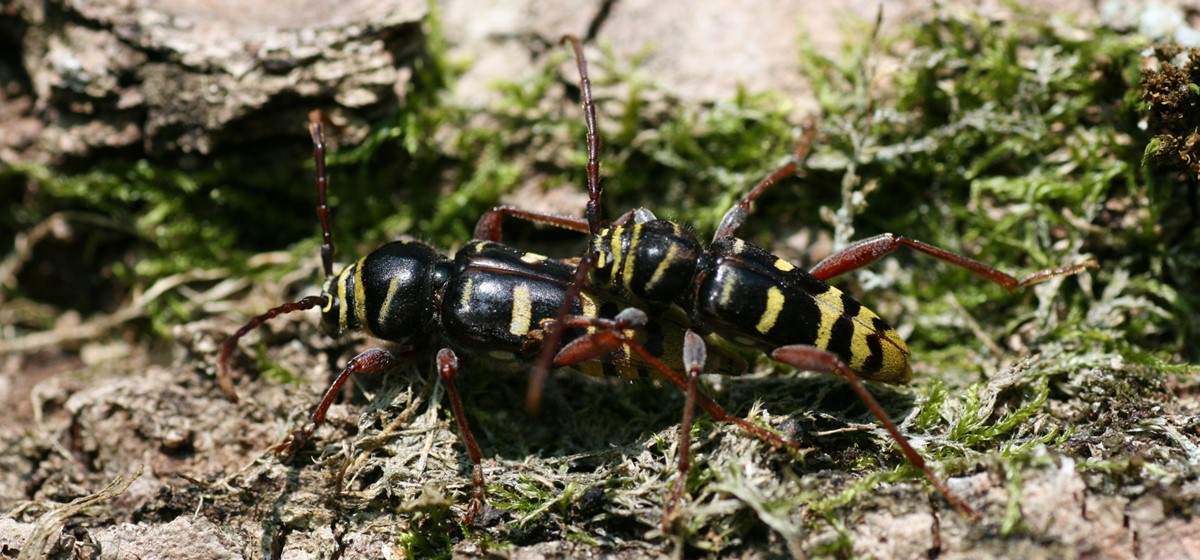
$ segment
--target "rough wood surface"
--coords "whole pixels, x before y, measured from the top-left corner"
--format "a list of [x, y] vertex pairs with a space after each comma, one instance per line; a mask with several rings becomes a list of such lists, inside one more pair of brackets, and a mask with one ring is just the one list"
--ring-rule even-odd
[[393, 110], [405, 83], [405, 70], [421, 47], [420, 23], [427, 9], [421, 1], [385, 2], [355, 1], [334, 3], [300, 0], [264, 3], [238, 0], [122, 1], [69, 0], [45, 2], [14, 0], [6, 5], [13, 41], [32, 86], [25, 110], [42, 127], [5, 138], [5, 149], [42, 159], [87, 158], [97, 150], [116, 149], [155, 156], [234, 151], [295, 132], [295, 114], [335, 103], [360, 122]]

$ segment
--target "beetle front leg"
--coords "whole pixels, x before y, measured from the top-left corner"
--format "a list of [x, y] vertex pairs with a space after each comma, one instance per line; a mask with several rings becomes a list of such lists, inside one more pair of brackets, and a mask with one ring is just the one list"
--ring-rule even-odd
[[293, 432], [274, 448], [274, 453], [279, 456], [290, 456], [300, 449], [318, 427], [325, 422], [327, 412], [343, 384], [353, 375], [362, 374], [381, 374], [395, 368], [412, 357], [412, 353], [397, 354], [378, 348], [372, 348], [361, 353], [350, 360], [345, 368], [329, 387], [310, 418], [308, 423]]
[[816, 134], [816, 120], [810, 117], [802, 126], [802, 136], [793, 151], [792, 157], [783, 165], [772, 172], [757, 184], [733, 206], [724, 215], [713, 237], [713, 241], [727, 237], [735, 236], [738, 229], [742, 226], [752, 210], [752, 203], [756, 200], [768, 189], [786, 178], [803, 174], [804, 166], [812, 147]]

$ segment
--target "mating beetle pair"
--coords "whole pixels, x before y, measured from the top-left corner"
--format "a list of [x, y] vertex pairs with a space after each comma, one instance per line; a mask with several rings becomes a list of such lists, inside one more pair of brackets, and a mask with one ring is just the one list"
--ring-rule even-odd
[[[384, 372], [433, 352], [473, 467], [473, 491], [466, 518], [469, 522], [485, 503], [482, 454], [470, 430], [455, 383], [460, 363], [495, 370], [532, 370], [526, 407], [536, 410], [548, 370], [561, 366], [629, 378], [656, 376], [686, 391], [677, 480], [667, 501], [666, 518], [682, 496], [689, 463], [689, 428], [696, 403], [717, 420], [732, 422], [774, 446], [797, 446], [777, 433], [727, 413], [697, 387], [700, 373], [741, 374], [747, 366], [732, 347], [760, 351], [796, 369], [841, 374], [906, 454], [956, 510], [972, 519], [978, 515], [936, 477], [859, 380], [905, 383], [911, 378], [907, 346], [897, 333], [874, 313], [825, 281], [869, 264], [904, 246], [967, 269], [1010, 290], [1097, 266], [1093, 261], [1034, 273], [1020, 280], [981, 263], [905, 237], [885, 234], [856, 243], [805, 271], [735, 236], [757, 198], [774, 184], [801, 171], [816, 130], [810, 123], [794, 156], [755, 187], [727, 212], [707, 249], [682, 226], [655, 218], [647, 209], [636, 209], [607, 224], [601, 219], [600, 144], [586, 63], [579, 40], [565, 37], [575, 51], [588, 136], [588, 203], [583, 219], [502, 206], [486, 212], [477, 225], [474, 239], [449, 258], [423, 243], [399, 241], [382, 246], [334, 275], [321, 115], [310, 115], [317, 171], [318, 211], [323, 231], [322, 258], [326, 280], [321, 294], [281, 305], [251, 320], [224, 343], [218, 362], [218, 378], [228, 398], [237, 399], [227, 372], [229, 358], [241, 336], [281, 313], [321, 307], [323, 328], [333, 336], [356, 329], [399, 346], [401, 350], [370, 349], [352, 359], [324, 395], [308, 422], [275, 448], [280, 455], [293, 454], [324, 420], [338, 390], [351, 375]], [[517, 218], [589, 234], [589, 251], [574, 265], [501, 244], [501, 224], [505, 218]]]

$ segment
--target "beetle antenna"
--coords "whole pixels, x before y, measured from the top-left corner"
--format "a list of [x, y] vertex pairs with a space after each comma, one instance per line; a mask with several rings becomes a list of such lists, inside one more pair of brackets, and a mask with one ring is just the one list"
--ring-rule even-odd
[[332, 239], [330, 223], [330, 209], [327, 203], [327, 186], [328, 182], [325, 163], [326, 153], [326, 147], [323, 131], [324, 113], [318, 109], [309, 113], [310, 132], [313, 142], [313, 154], [316, 171], [316, 182], [318, 201], [317, 212], [322, 230], [322, 237], [321, 254], [324, 274], [326, 278], [333, 276], [333, 264], [335, 249]]
[[218, 360], [217, 381], [228, 400], [237, 404], [239, 399], [228, 371], [228, 361], [239, 340], [247, 334], [274, 317], [284, 314], [313, 308], [322, 305], [325, 300], [325, 296], [308, 296], [298, 301], [286, 303], [272, 309], [252, 319], [240, 328], [222, 344]]
[[[322, 231], [321, 257], [324, 274], [327, 279], [333, 275], [333, 261], [335, 252], [330, 225], [330, 209], [327, 202], [327, 189], [328, 181], [325, 164], [326, 150], [323, 130], [325, 117], [322, 111], [314, 110], [309, 113], [310, 132], [313, 144], [313, 155], [316, 171], [316, 184], [318, 201], [317, 212]], [[327, 299], [322, 296], [308, 296], [298, 301], [285, 303], [251, 319], [224, 342], [220, 350], [216, 379], [226, 398], [235, 404], [239, 399], [228, 369], [229, 359], [241, 338], [274, 317], [284, 314], [309, 309], [323, 305]]]

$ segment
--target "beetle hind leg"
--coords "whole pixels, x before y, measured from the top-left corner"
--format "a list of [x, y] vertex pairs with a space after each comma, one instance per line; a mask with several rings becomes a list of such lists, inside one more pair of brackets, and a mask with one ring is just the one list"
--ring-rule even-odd
[[908, 461], [922, 473], [954, 509], [969, 519], [976, 520], [981, 516], [956, 494], [950, 490], [940, 478], [929, 468], [924, 459], [912, 446], [874, 397], [866, 388], [858, 377], [838, 355], [812, 346], [800, 345], [791, 345], [778, 348], [771, 353], [772, 358], [797, 369], [842, 375], [850, 384], [851, 388], [900, 447]]

